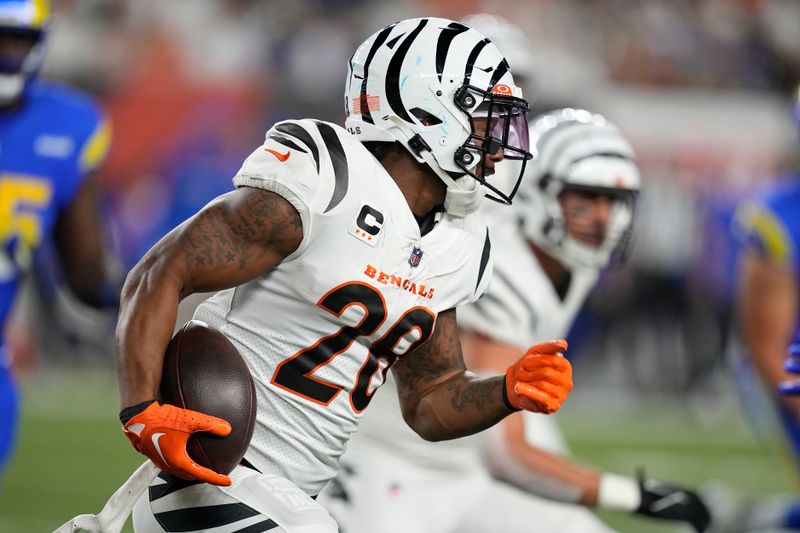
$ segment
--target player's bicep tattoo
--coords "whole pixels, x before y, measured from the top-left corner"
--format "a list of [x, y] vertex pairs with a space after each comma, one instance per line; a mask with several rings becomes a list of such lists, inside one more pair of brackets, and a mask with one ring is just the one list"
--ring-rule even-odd
[[434, 333], [429, 340], [414, 351], [401, 359], [392, 368], [398, 384], [398, 390], [401, 400], [408, 399], [418, 395], [452, 375], [465, 370], [456, 321], [456, 314], [454, 309], [439, 313]]
[[181, 235], [181, 246], [186, 262], [191, 270], [210, 271], [217, 269], [231, 269], [247, 271], [275, 264], [295, 250], [302, 239], [302, 222], [299, 214], [289, 202], [277, 194], [259, 189], [242, 188], [225, 195], [205, 208], [192, 219]]

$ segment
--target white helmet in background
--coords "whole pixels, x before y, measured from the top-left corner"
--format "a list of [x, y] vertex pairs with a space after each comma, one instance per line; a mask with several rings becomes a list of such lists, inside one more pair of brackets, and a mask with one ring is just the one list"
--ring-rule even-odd
[[[457, 22], [439, 18], [415, 18], [401, 21], [386, 27], [369, 37], [356, 51], [350, 60], [345, 99], [347, 129], [361, 141], [399, 142], [421, 163], [427, 164], [447, 185], [445, 209], [450, 215], [463, 216], [477, 210], [486, 192], [481, 184], [495, 194], [491, 198], [510, 204], [524, 170], [524, 163], [512, 191], [502, 191], [487, 179], [485, 155], [495, 153], [502, 148], [505, 159], [529, 160], [527, 116], [529, 105], [514, 82], [507, 61], [497, 48], [483, 35]], [[488, 118], [484, 131], [475, 131], [474, 118]]]
[[[629, 240], [636, 198], [640, 187], [640, 176], [633, 159], [633, 149], [617, 128], [600, 115], [583, 110], [567, 108], [545, 114], [537, 118], [530, 127], [534, 156], [515, 205], [519, 214], [525, 236], [568, 267], [604, 268], [615, 252], [622, 252]], [[564, 214], [558, 199], [565, 190], [595, 192], [608, 195], [614, 200], [604, 242], [599, 246], [590, 246], [579, 241], [567, 233]]]
[[[487, 13], [479, 13], [463, 17], [460, 22], [484, 35], [494, 43], [507, 59], [517, 84], [525, 89], [534, 83], [536, 66], [534, 57], [531, 51], [533, 47], [522, 28], [500, 16]], [[532, 95], [526, 95], [529, 99]]]

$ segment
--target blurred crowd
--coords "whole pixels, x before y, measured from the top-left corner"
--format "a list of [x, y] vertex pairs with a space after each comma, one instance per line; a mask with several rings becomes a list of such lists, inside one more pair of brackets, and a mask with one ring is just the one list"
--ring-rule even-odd
[[[633, 142], [642, 171], [643, 186], [632, 257], [623, 271], [609, 274], [573, 333], [578, 358], [592, 346], [590, 367], [618, 368], [628, 384], [673, 392], [687, 390], [712, 378], [721, 364], [727, 342], [733, 256], [729, 227], [734, 205], [744, 195], [796, 164], [799, 141], [789, 115], [789, 92], [800, 77], [800, 4], [794, 0], [442, 0], [170, 0], [59, 0], [44, 71], [45, 77], [64, 81], [95, 94], [110, 114], [115, 132], [111, 155], [101, 178], [109, 244], [121, 273], [130, 268], [155, 241], [215, 196], [231, 188], [230, 179], [273, 122], [288, 117], [314, 117], [342, 123], [345, 64], [356, 45], [375, 27], [409, 16], [434, 15], [455, 19], [480, 11], [497, 13], [521, 25], [531, 43], [535, 113], [570, 104], [601, 112], [616, 122]], [[109, 336], [97, 341], [97, 327], [82, 326], [80, 313], [62, 312], [75, 306], [57, 295], [57, 276], [43, 267], [39, 275], [45, 300], [56, 298], [63, 304], [39, 306], [67, 327], [67, 342], [94, 344], [96, 353], [105, 352]], [[37, 351], [22, 339], [17, 344], [21, 360]], [[637, 353], [636, 364], [617, 364], [622, 353]], [[112, 361], [110, 350], [101, 356]]]

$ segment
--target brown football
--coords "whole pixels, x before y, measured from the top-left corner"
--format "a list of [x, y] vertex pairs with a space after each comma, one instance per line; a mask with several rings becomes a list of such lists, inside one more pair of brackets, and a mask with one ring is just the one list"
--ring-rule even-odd
[[256, 418], [256, 402], [254, 382], [246, 364], [232, 343], [220, 332], [201, 321], [190, 320], [174, 336], [167, 347], [160, 388], [161, 402], [196, 411], [224, 419], [232, 425], [232, 433], [225, 438], [201, 432], [193, 434], [188, 441], [187, 450], [190, 457], [199, 464], [220, 473], [228, 474], [240, 463], [252, 437]]

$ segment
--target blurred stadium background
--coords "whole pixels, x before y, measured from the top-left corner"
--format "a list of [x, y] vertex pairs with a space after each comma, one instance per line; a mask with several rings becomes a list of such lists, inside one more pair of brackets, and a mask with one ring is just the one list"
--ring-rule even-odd
[[[775, 495], [796, 489], [777, 437], [755, 394], [744, 402], [733, 392], [738, 366], [729, 327], [733, 258], [729, 223], [738, 200], [797, 163], [800, 144], [789, 113], [789, 95], [800, 74], [800, 2], [793, 0], [250, 0], [60, 0], [44, 75], [88, 90], [102, 101], [114, 122], [114, 145], [102, 177], [105, 218], [109, 244], [121, 276], [157, 239], [213, 197], [231, 187], [229, 180], [272, 123], [282, 118], [311, 116], [342, 123], [345, 63], [357, 44], [379, 26], [409, 16], [435, 15], [456, 19], [479, 11], [499, 14], [522, 26], [532, 44], [535, 94], [529, 96], [537, 113], [570, 104], [606, 114], [628, 135], [636, 149], [644, 180], [632, 257], [624, 269], [605, 277], [571, 335], [576, 372], [576, 392], [559, 415], [577, 457], [625, 474], [644, 464], [652, 476], [694, 486], [716, 479], [745, 496]], [[12, 324], [10, 337], [24, 402], [19, 448], [0, 489], [0, 532], [48, 531], [75, 514], [97, 511], [140, 461], [118, 429], [112, 340], [113, 318], [83, 308], [64, 292], [45, 250]], [[607, 521], [624, 533], [689, 531], [606, 514]]]

